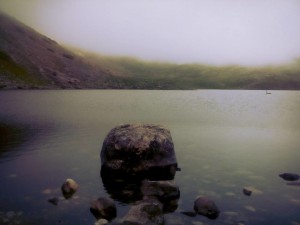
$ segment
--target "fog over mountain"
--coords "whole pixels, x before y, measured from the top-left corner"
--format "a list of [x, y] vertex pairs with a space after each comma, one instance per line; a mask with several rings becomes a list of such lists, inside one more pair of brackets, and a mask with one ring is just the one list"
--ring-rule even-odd
[[1, 9], [42, 33], [55, 40], [62, 43], [91, 51], [112, 55], [125, 55], [137, 57], [148, 60], [160, 60], [178, 63], [196, 63], [220, 65], [230, 64], [253, 65], [278, 64], [286, 63], [300, 56], [300, 0], [247, 0], [243, 1], [231, 0], [145, 0], [30, 0], [23, 1], [15, 0], [1, 0], [0, 5]]
[[[218, 65], [238, 63], [238, 60], [233, 59], [234, 51], [227, 46], [229, 51], [207, 51], [197, 56], [206, 58], [196, 63], [191, 63], [196, 57], [192, 52], [197, 52], [197, 47], [192, 47], [193, 43], [187, 42], [185, 46], [180, 44], [181, 38], [177, 39], [177, 46], [172, 42], [174, 49], [167, 48], [163, 45], [151, 45], [152, 39], [146, 35], [142, 43], [136, 39], [135, 43], [126, 42], [125, 34], [117, 36], [109, 42], [101, 39], [97, 40], [98, 46], [92, 42], [98, 37], [89, 33], [90, 40], [84, 38], [80, 39], [81, 35], [88, 33], [89, 25], [86, 31], [82, 28], [75, 33], [74, 26], [64, 30], [68, 32], [68, 42], [64, 42], [58, 37], [52, 38], [56, 35], [50, 35], [38, 28], [32, 27], [25, 20], [19, 21], [0, 12], [0, 89], [115, 89], [253, 89], [277, 89], [300, 90], [300, 57], [292, 61], [293, 57], [279, 60], [275, 65], [261, 65], [265, 61], [261, 60], [258, 66], [253, 66], [254, 62], [264, 55], [254, 54], [255, 49], [248, 49], [253, 55], [253, 60], [248, 59], [246, 65], [250, 63], [252, 67], [241, 65]], [[285, 55], [266, 52], [269, 60]], [[296, 57], [297, 47], [292, 41], [287, 43], [294, 47], [290, 52], [294, 52]], [[122, 47], [132, 45], [132, 49], [128, 47], [128, 51], [136, 51], [136, 54], [126, 52]], [[244, 48], [240, 50], [240, 60], [245, 60], [245, 55], [241, 54]], [[141, 60], [145, 58], [150, 60], [159, 59], [170, 62]], [[126, 57], [110, 56], [105, 54], [126, 55]], [[36, 6], [47, 1], [36, 1]], [[28, 11], [23, 10], [21, 15], [25, 16]], [[142, 57], [138, 59], [130, 57], [130, 55]], [[39, 23], [44, 21], [36, 19], [35, 23]], [[191, 54], [185, 54], [184, 50], [190, 51]], [[224, 61], [219, 57], [224, 53]], [[55, 34], [60, 34], [59, 30], [55, 30]], [[86, 44], [85, 49], [79, 44]], [[175, 54], [168, 54], [171, 49]], [[94, 24], [89, 24], [93, 27], [98, 27]], [[213, 53], [219, 53], [217, 58]], [[76, 21], [79, 28], [80, 21]], [[30, 18], [29, 14], [24, 18]], [[108, 32], [110, 26], [106, 26]], [[144, 51], [146, 47], [150, 51]], [[142, 54], [149, 54], [147, 57]], [[74, 0], [74, 4], [79, 3]], [[55, 24], [53, 20], [50, 24]], [[56, 26], [60, 28], [60, 23]], [[180, 31], [176, 37], [180, 36]], [[74, 43], [81, 40], [78, 44]], [[104, 51], [106, 48], [111, 50]], [[47, 25], [43, 27], [48, 29]]]

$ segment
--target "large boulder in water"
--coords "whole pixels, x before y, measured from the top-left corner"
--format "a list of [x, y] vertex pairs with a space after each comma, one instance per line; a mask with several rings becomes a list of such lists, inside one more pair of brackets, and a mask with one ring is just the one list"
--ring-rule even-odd
[[127, 124], [125, 125], [117, 126], [110, 131], [104, 141], [101, 152], [101, 157], [102, 169], [101, 173], [112, 175], [118, 173], [124, 173], [131, 176], [137, 176], [141, 175], [144, 179], [146, 177], [152, 180], [162, 180], [173, 179], [177, 168], [177, 163], [172, 138], [169, 130], [160, 126], [145, 124]]

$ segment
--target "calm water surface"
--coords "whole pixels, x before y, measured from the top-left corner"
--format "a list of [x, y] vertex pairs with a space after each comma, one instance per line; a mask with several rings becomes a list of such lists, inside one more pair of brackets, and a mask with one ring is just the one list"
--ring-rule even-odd
[[[181, 91], [147, 91], [105, 90], [81, 91], [6, 91], [0, 92], [0, 212], [0, 224], [41, 224], [45, 225], [68, 224], [94, 224], [95, 219], [88, 209], [91, 201], [101, 196], [110, 196], [104, 187], [100, 175], [100, 152], [105, 136], [114, 126], [125, 123], [148, 123], [164, 125], [171, 131], [178, 162], [182, 170], [176, 174], [175, 181], [179, 186], [181, 193], [177, 209], [173, 212], [165, 215], [165, 224], [190, 224], [199, 225], [240, 224], [259, 225], [263, 224], [282, 225], [300, 225], [300, 186], [288, 184], [277, 175], [284, 172], [300, 173], [300, 92], [292, 91], [273, 91], [271, 95], [266, 95], [264, 91], [225, 91], [217, 90]], [[204, 195], [213, 199], [222, 211], [217, 220], [210, 220], [202, 216], [192, 217], [185, 216], [180, 212], [192, 210], [194, 201], [198, 195]], [[64, 200], [61, 196], [60, 186], [69, 176], [77, 181], [81, 187], [72, 199]], [[117, 201], [118, 218], [124, 217], [130, 206], [121, 201]], [[241, 191], [246, 185], [254, 190], [252, 196], [245, 196]], [[57, 206], [50, 204], [47, 199], [58, 196], [60, 200]]]

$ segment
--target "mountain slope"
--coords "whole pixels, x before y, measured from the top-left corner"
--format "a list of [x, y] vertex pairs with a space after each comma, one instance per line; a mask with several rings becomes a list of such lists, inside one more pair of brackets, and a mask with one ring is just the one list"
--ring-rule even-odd
[[108, 74], [98, 66], [91, 64], [83, 58], [74, 54], [47, 37], [42, 35], [14, 19], [1, 13], [0, 16], [0, 88], [49, 88], [53, 89], [58, 88], [109, 88], [114, 85], [110, 80], [111, 75]]
[[245, 67], [236, 65], [226, 66], [217, 66], [194, 64], [185, 64], [181, 65], [169, 63], [143, 61], [127, 57], [113, 57], [103, 56], [87, 52], [77, 49], [69, 50], [52, 40], [10, 17], [0, 13], [0, 89], [14, 89], [18, 88], [29, 89], [59, 89], [63, 88], [74, 89], [80, 88], [89, 89], [102, 89], [106, 88], [123, 89], [271, 89], [300, 90], [300, 59], [294, 61], [289, 64], [279, 66]]
[[125, 86], [132, 88], [149, 89], [256, 89], [291, 90], [300, 90], [300, 58], [288, 64], [273, 66], [248, 67], [236, 65], [218, 66], [195, 64], [177, 64], [158, 62], [153, 62], [143, 61], [128, 57], [113, 57], [101, 56], [89, 53], [85, 53], [87, 60], [97, 62], [101, 66], [106, 68], [116, 76], [118, 74], [118, 82]]

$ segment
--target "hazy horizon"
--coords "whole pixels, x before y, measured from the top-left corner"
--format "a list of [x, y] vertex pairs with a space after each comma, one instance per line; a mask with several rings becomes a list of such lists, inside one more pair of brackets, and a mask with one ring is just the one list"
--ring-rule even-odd
[[177, 63], [194, 63], [224, 65], [229, 64], [252, 65], [280, 64], [288, 62], [300, 57], [300, 0], [254, 0], [248, 1], [226, 0], [222, 1], [212, 0], [153, 0], [149, 1], [145, 0], [39, 0], [20, 1], [16, 0], [1, 0], [0, 7], [3, 11], [11, 15], [45, 35], [61, 43], [101, 54], [129, 56], [147, 60], [159, 60]]

